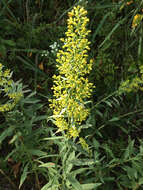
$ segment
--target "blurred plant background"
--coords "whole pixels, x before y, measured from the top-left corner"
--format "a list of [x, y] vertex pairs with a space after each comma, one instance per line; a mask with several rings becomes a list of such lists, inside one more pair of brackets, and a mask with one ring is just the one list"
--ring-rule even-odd
[[[0, 112], [0, 189], [4, 190], [8, 189], [21, 190], [115, 190], [143, 190], [143, 131], [142, 127], [143, 123], [143, 54], [143, 0], [137, 0], [47, 0], [0, 0], [0, 61], [5, 69], [10, 69], [12, 72], [8, 79], [12, 78], [12, 93], [20, 92], [23, 94], [13, 109]], [[93, 91], [90, 106], [90, 114], [83, 126], [81, 135], [89, 146], [90, 152], [86, 152], [79, 143], [71, 140], [67, 140], [62, 133], [57, 133], [57, 128], [52, 121], [52, 111], [49, 107], [49, 101], [53, 96], [52, 88], [53, 84], [52, 75], [57, 74], [56, 61], [56, 54], [62, 45], [60, 38], [64, 38], [66, 30], [68, 13], [76, 5], [83, 5], [88, 12], [89, 23], [87, 28], [91, 30], [89, 37], [90, 44], [89, 59], [93, 59], [93, 68], [89, 75], [89, 81], [93, 83], [96, 87]], [[0, 75], [0, 99], [1, 105], [11, 102], [8, 98], [5, 90], [7, 86], [3, 81], [5, 79]]]

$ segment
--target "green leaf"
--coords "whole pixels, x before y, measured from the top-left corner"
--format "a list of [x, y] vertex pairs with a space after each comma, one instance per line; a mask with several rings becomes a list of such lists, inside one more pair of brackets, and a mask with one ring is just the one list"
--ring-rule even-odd
[[143, 177], [142, 177], [140, 178], [139, 179], [139, 183], [138, 181], [139, 185], [142, 185], [143, 183]]
[[80, 166], [89, 165], [87, 166], [95, 164], [97, 162], [93, 159], [75, 159], [71, 161], [74, 165], [79, 166]]
[[101, 185], [103, 184], [101, 183], [88, 183], [90, 184], [85, 184], [81, 185], [83, 190], [94, 190], [92, 189], [97, 190], [95, 189]]
[[119, 117], [115, 117], [109, 120], [109, 122], [112, 122], [120, 120], [119, 119]]
[[48, 183], [44, 185], [41, 190], [49, 190], [49, 188], [51, 184], [52, 183]]
[[70, 153], [68, 158], [66, 162], [66, 173], [69, 173], [73, 167], [73, 163], [71, 163], [71, 160], [75, 159], [75, 151], [74, 151]]
[[[52, 185], [52, 187], [49, 187], [49, 183], [47, 184], [44, 186], [43, 186], [41, 190], [59, 190], [58, 187], [58, 185]], [[51, 186], [51, 185], [50, 184], [50, 186]]]
[[1, 144], [3, 140], [8, 136], [12, 135], [13, 130], [14, 132], [15, 127], [11, 126], [5, 130], [4, 129], [4, 133], [3, 131], [2, 134], [0, 136], [0, 142]]
[[52, 181], [50, 181], [50, 182], [43, 186], [41, 190], [59, 190], [58, 187], [58, 185], [54, 185]]
[[71, 185], [73, 186], [74, 190], [85, 190], [83, 189], [82, 188], [82, 187], [80, 183], [71, 175], [70, 176], [69, 174], [67, 178]]
[[19, 133], [18, 131], [12, 138], [9, 142], [9, 144], [11, 144], [15, 142], [21, 135], [20, 131]]
[[28, 163], [24, 168], [23, 172], [20, 179], [19, 189], [20, 189], [26, 178], [28, 173]]
[[124, 153], [123, 158], [125, 160], [129, 158], [134, 151], [134, 140], [131, 141], [129, 138], [129, 144]]
[[10, 46], [15, 46], [15, 42], [11, 40], [4, 40], [4, 43]]
[[48, 162], [50, 163], [46, 163], [39, 165], [39, 167], [43, 167], [48, 168], [55, 167], [55, 163]]
[[93, 140], [93, 144], [92, 144], [97, 150], [100, 146], [100, 145], [98, 141], [94, 138]]
[[101, 31], [100, 30], [105, 22], [107, 17], [112, 13], [108, 12], [103, 18], [95, 31], [92, 37], [92, 42], [94, 42], [97, 34]]
[[6, 51], [7, 51], [5, 46], [3, 45], [1, 45], [0, 48], [0, 54], [1, 52], [2, 56], [6, 56]]
[[97, 114], [101, 117], [103, 117], [103, 115], [100, 111], [96, 109], [95, 111], [96, 113]]
[[75, 170], [71, 172], [71, 176], [72, 174], [75, 178], [76, 176], [77, 175], [86, 171], [87, 170], [89, 170], [89, 168], [81, 168], [76, 170]]
[[47, 154], [47, 153], [37, 149], [29, 149], [28, 151], [31, 155], [42, 156], [46, 156]]
[[60, 136], [58, 137], [54, 136], [56, 137], [52, 137], [41, 139], [44, 140], [55, 140], [64, 139], [64, 137]]
[[112, 104], [108, 101], [104, 101], [108, 106], [112, 107]]
[[115, 158], [115, 157], [112, 151], [110, 146], [106, 144], [104, 144], [103, 147], [108, 154], [113, 158]]
[[45, 115], [41, 116], [39, 116], [35, 117], [33, 121], [35, 122], [47, 119], [47, 116]]
[[110, 39], [111, 35], [116, 31], [116, 29], [127, 19], [125, 18], [123, 19], [116, 24], [111, 31], [106, 37], [99, 47], [100, 48], [104, 45], [106, 41]]
[[133, 178], [137, 179], [138, 178], [137, 174], [137, 170], [134, 168], [128, 167], [130, 166], [125, 166], [124, 169], [125, 170], [127, 171], [127, 174], [130, 180], [131, 179], [132, 181]]
[[[142, 35], [140, 35], [138, 48], [138, 57], [140, 57], [142, 53]], [[142, 15], [142, 17], [143, 17], [143, 16]]]
[[[48, 183], [43, 186], [41, 190], [59, 190], [58, 186], [59, 188], [59, 183], [57, 179], [57, 175], [56, 177], [57, 172], [55, 173], [54, 174], [53, 178], [50, 179]], [[50, 170], [53, 168], [50, 168], [49, 172], [50, 174], [48, 175], [51, 175]], [[53, 176], [53, 173], [52, 174]]]

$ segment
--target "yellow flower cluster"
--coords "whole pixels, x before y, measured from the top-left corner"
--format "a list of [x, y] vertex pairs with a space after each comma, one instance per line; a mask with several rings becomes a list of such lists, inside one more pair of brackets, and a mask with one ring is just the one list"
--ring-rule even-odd
[[13, 90], [14, 84], [14, 83], [12, 79], [11, 80], [11, 75], [12, 75], [9, 69], [8, 69], [4, 71], [3, 70], [3, 66], [0, 62], [0, 94], [5, 95], [3, 96], [5, 100], [6, 95], [7, 96], [9, 100], [8, 101], [6, 97], [6, 103], [5, 103], [1, 105], [0, 106], [0, 112], [10, 111], [17, 103], [23, 95], [23, 93], [22, 92], [18, 92], [15, 88]]
[[125, 92], [129, 93], [131, 92], [135, 92], [139, 90], [143, 91], [143, 66], [140, 66], [140, 76], [141, 74], [140, 78], [139, 76], [134, 77], [132, 80], [127, 79], [129, 80], [124, 81], [121, 85], [119, 89], [119, 92], [122, 92], [120, 93]]
[[140, 25], [141, 20], [143, 19], [143, 15], [139, 14], [136, 14], [133, 19], [132, 26], [132, 28], [135, 28], [139, 23]]
[[[72, 11], [68, 13], [67, 28], [67, 32], [65, 33], [66, 37], [61, 39], [64, 44], [57, 54], [57, 67], [59, 72], [59, 76], [53, 75], [54, 83], [53, 88], [54, 94], [54, 98], [51, 102], [51, 107], [54, 111], [53, 110], [55, 120], [55, 124], [57, 125], [59, 131], [65, 131], [67, 136], [70, 138], [74, 138], [79, 137], [81, 123], [86, 119], [89, 113], [89, 109], [85, 108], [85, 102], [90, 96], [93, 88], [93, 84], [89, 82], [86, 76], [91, 70], [93, 61], [91, 60], [87, 64], [87, 57], [88, 57], [87, 53], [90, 48], [89, 47], [90, 42], [88, 41], [87, 36], [90, 31], [86, 29], [86, 26], [89, 21], [87, 17], [87, 12], [82, 6], [77, 6], [72, 9]], [[85, 143], [83, 139], [79, 140], [84, 143], [85, 147]]]

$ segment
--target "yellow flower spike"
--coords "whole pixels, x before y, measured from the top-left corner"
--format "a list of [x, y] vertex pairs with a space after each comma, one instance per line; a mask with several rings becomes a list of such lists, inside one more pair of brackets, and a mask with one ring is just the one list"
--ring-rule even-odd
[[[90, 63], [87, 63], [87, 59], [88, 55], [87, 54], [88, 50], [90, 50], [89, 46], [90, 42], [88, 41], [87, 36], [90, 31], [85, 27], [90, 20], [86, 17], [87, 11], [83, 7], [78, 5], [73, 8], [71, 12], [68, 13], [67, 30], [65, 34], [65, 38], [60, 39], [64, 44], [61, 51], [60, 49], [57, 54], [57, 67], [59, 72], [58, 76], [53, 75], [54, 83], [53, 88], [54, 97], [52, 101], [50, 106], [53, 110], [54, 117], [55, 123], [58, 128], [58, 131], [64, 131], [68, 138], [74, 138], [74, 139], [79, 137], [81, 123], [85, 121], [89, 114], [90, 110], [85, 107], [84, 102], [90, 97], [92, 92], [93, 84], [88, 82], [87, 75], [91, 71], [92, 67], [93, 60], [90, 60]], [[80, 138], [80, 141], [83, 147], [88, 147], [84, 139]]]
[[24, 94], [20, 91], [19, 93], [16, 88], [15, 90], [14, 88], [14, 92], [13, 93], [13, 88], [14, 82], [11, 78], [11, 73], [9, 69], [8, 69], [4, 71], [3, 70], [3, 66], [0, 62], [0, 91], [4, 93], [5, 93], [5, 94], [8, 98], [7, 102], [1, 105], [0, 106], [0, 112], [4, 112], [12, 110], [17, 103], [21, 98], [23, 95]]

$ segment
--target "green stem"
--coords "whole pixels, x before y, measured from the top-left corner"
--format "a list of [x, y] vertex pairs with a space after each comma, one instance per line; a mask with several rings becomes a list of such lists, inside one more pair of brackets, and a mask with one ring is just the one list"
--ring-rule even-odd
[[[25, 146], [21, 138], [21, 142], [23, 146], [23, 148], [27, 154], [30, 164], [31, 162], [32, 170], [34, 167], [33, 162], [30, 155]], [[36, 185], [39, 190], [41, 190], [40, 183], [39, 182], [38, 175], [35, 169], [34, 170], [35, 178], [36, 181]]]

